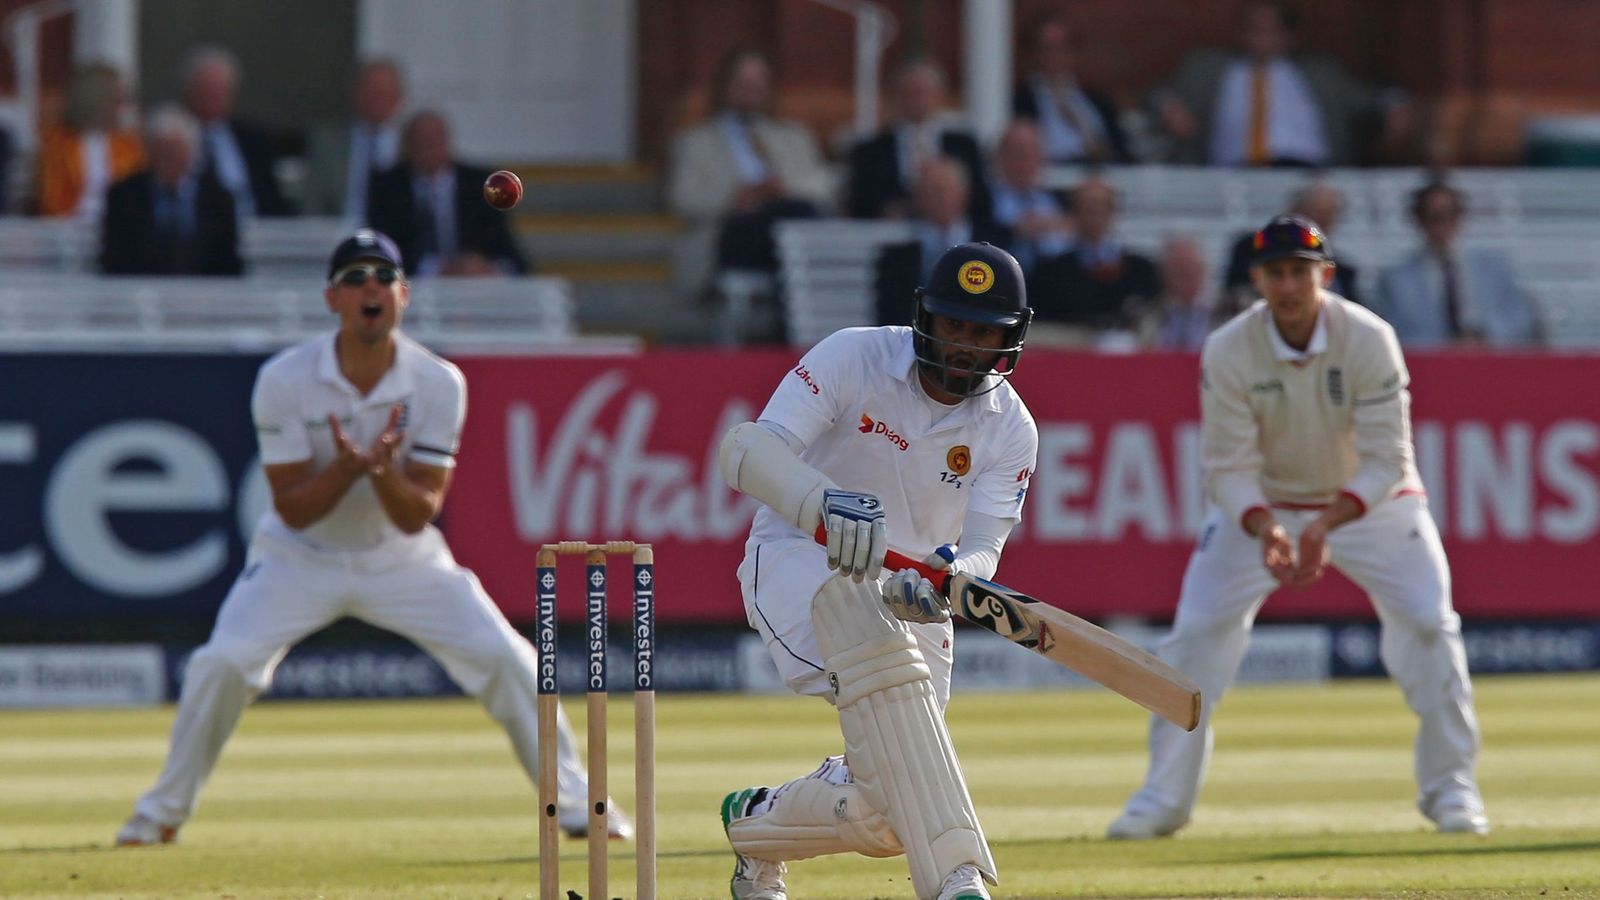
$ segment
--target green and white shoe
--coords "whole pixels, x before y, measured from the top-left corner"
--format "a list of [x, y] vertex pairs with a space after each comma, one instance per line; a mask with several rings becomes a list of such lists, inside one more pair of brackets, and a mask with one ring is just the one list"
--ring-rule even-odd
[[[786, 869], [786, 864], [744, 856], [735, 851], [736, 863], [730, 882], [730, 893], [733, 900], [787, 900], [788, 896], [783, 879]], [[721, 803], [721, 814], [725, 835], [734, 820], [748, 817], [752, 808], [767, 798], [769, 787], [755, 787], [729, 793]]]
[[977, 867], [971, 864], [959, 866], [951, 872], [944, 882], [938, 895], [938, 900], [990, 900], [984, 881]]

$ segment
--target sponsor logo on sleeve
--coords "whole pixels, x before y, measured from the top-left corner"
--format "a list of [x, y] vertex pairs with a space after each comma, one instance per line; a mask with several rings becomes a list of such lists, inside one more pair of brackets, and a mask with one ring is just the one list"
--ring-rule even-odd
[[813, 395], [820, 395], [820, 388], [817, 382], [807, 368], [803, 365], [799, 365], [792, 372], [809, 388]]

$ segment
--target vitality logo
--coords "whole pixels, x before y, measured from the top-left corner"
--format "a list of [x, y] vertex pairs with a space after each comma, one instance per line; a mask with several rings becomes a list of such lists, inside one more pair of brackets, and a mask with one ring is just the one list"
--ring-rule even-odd
[[880, 421], [875, 421], [868, 415], [862, 414], [860, 418], [861, 424], [858, 429], [862, 434], [881, 434], [903, 452], [909, 450], [909, 441], [893, 431], [884, 423]]

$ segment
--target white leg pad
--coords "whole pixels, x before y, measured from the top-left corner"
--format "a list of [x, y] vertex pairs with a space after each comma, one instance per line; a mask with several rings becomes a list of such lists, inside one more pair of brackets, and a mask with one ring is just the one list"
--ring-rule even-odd
[[845, 852], [855, 852], [871, 857], [890, 857], [900, 855], [903, 849], [887, 818], [865, 801], [855, 783], [836, 784], [807, 777], [784, 785], [768, 810], [762, 814], [735, 820], [729, 824], [728, 835], [735, 851], [749, 857], [780, 862]]
[[829, 579], [813, 600], [813, 623], [841, 719], [849, 768], [863, 800], [873, 809], [883, 810], [907, 855], [916, 897], [935, 898], [946, 876], [960, 865], [975, 865], [991, 883], [998, 877], [933, 690], [929, 671], [911, 631], [883, 608], [875, 583], [858, 584], [838, 577]]

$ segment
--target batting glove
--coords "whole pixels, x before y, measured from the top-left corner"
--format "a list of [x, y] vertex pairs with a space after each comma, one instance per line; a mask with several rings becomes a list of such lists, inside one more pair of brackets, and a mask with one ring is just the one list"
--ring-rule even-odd
[[895, 617], [903, 621], [914, 623], [943, 623], [950, 618], [949, 600], [941, 595], [931, 582], [914, 569], [903, 569], [886, 580], [882, 588], [884, 604]]
[[826, 528], [826, 550], [828, 567], [851, 577], [858, 583], [866, 579], [876, 580], [880, 574], [888, 546], [884, 511], [881, 502], [872, 494], [833, 489], [824, 490], [822, 513]]

